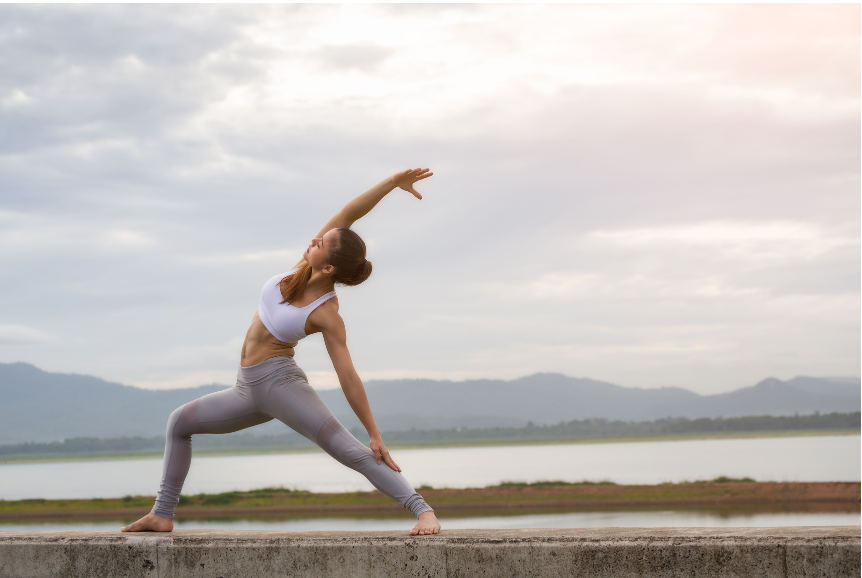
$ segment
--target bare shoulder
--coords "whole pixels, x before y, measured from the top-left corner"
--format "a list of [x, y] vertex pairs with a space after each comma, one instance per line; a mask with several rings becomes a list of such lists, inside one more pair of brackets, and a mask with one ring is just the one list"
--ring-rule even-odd
[[326, 301], [315, 309], [308, 317], [307, 322], [315, 332], [323, 332], [340, 329], [344, 331], [344, 322], [339, 313], [339, 307], [337, 295]]

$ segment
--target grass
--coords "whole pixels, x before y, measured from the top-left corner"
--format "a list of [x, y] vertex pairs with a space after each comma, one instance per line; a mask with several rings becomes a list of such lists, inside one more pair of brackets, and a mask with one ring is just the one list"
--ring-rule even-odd
[[552, 481], [542, 481], [530, 483], [505, 481], [495, 486], [487, 486], [486, 489], [495, 488], [514, 488], [521, 489], [529, 487], [532, 488], [553, 487], [566, 486], [582, 486], [605, 485], [618, 485], [610, 481], [589, 481], [585, 480], [578, 482]]
[[[790, 483], [756, 482], [750, 478], [733, 478], [722, 476], [711, 480], [651, 485], [622, 485], [607, 481], [543, 481], [528, 483], [511, 481], [483, 488], [455, 489], [419, 487], [426, 499], [443, 512], [457, 510], [486, 511], [497, 509], [533, 507], [562, 508], [645, 506], [656, 505], [781, 504], [829, 502], [858, 512], [860, 483]], [[255, 490], [180, 496], [179, 514], [193, 516], [195, 511], [236, 516], [258, 513], [310, 512], [319, 514], [364, 511], [395, 511], [400, 507], [378, 491], [323, 494], [288, 488], [263, 488]], [[100, 512], [113, 515], [138, 515], [152, 508], [154, 496], [124, 496], [120, 498], [102, 498], [83, 500], [59, 500], [33, 499], [10, 501], [0, 500], [0, 519], [25, 518], [52, 516], [98, 516]]]
[[756, 481], [750, 477], [738, 478], [733, 478], [725, 476], [721, 476], [709, 481], [697, 481], [693, 483], [697, 483], [753, 483]]
[[[551, 445], [621, 443], [715, 439], [737, 439], [791, 437], [813, 437], [839, 435], [860, 435], [859, 429], [833, 429], [829, 430], [798, 430], [743, 432], [714, 432], [633, 437], [582, 438], [534, 438], [512, 439], [488, 439], [412, 442], [407, 443], [387, 442], [388, 449], [423, 449], [440, 448]], [[11, 456], [0, 456], [0, 464], [76, 461], [93, 461], [160, 458], [163, 454], [161, 450], [145, 450], [136, 452], [116, 452], [73, 454], [23, 454]], [[194, 455], [198, 457], [209, 456], [257, 455], [312, 452], [321, 451], [315, 446], [299, 446], [293, 447], [225, 448], [195, 450]]]

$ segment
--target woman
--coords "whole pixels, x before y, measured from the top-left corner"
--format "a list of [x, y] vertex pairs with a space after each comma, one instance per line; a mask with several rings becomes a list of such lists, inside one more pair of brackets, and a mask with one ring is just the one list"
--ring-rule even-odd
[[[197, 433], [229, 433], [277, 419], [308, 438], [341, 463], [365, 475], [376, 488], [410, 510], [419, 520], [410, 535], [437, 534], [441, 528], [432, 510], [406, 480], [385, 446], [372, 414], [363, 385], [353, 366], [346, 342], [345, 326], [338, 312], [335, 284], [358, 285], [370, 276], [372, 265], [365, 258], [365, 244], [349, 227], [366, 214], [385, 196], [397, 187], [422, 198], [412, 185], [433, 175], [428, 169], [412, 169], [397, 173], [352, 200], [321, 229], [292, 271], [273, 277], [264, 285], [258, 310], [247, 333], [242, 349], [237, 384], [230, 389], [206, 395], [175, 410], [168, 420], [163, 474], [155, 506], [151, 512], [121, 531], [172, 531], [174, 511], [191, 461], [191, 436]], [[321, 333], [348, 402], [370, 435], [370, 450], [349, 433], [339, 422], [307, 381], [307, 377], [294, 361], [294, 348], [299, 340], [313, 333]]]

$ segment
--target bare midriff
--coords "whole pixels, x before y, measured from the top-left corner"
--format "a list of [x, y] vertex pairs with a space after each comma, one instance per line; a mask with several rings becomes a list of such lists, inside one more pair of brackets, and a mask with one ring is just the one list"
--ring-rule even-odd
[[251, 324], [247, 332], [242, 348], [240, 365], [246, 368], [277, 356], [294, 356], [296, 343], [286, 344], [276, 339], [269, 331], [261, 320], [256, 311]]

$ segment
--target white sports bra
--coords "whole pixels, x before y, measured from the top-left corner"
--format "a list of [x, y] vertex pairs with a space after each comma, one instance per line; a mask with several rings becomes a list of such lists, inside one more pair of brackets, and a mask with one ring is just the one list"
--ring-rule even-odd
[[297, 268], [288, 272], [274, 276], [264, 285], [261, 294], [258, 312], [259, 317], [267, 329], [275, 338], [284, 343], [294, 343], [307, 336], [304, 330], [307, 319], [311, 312], [323, 303], [336, 295], [335, 291], [328, 292], [307, 306], [298, 308], [286, 303], [280, 303], [284, 300], [279, 285], [280, 281], [286, 276], [294, 274]]

